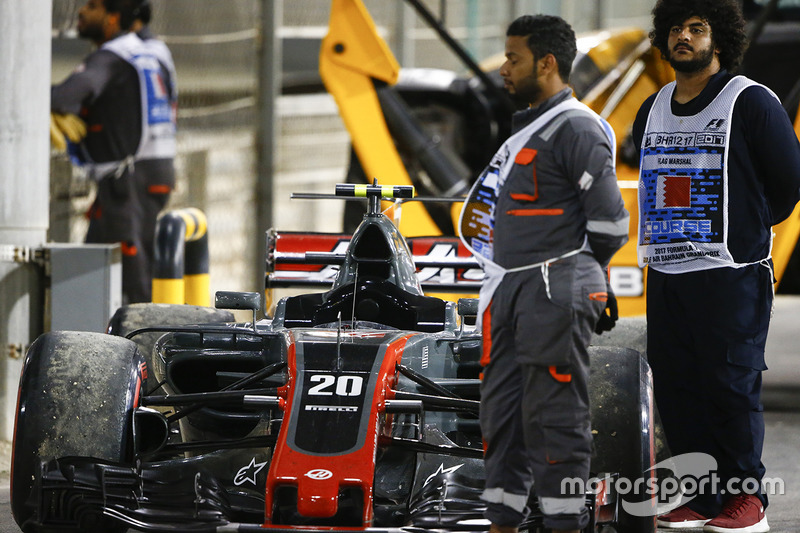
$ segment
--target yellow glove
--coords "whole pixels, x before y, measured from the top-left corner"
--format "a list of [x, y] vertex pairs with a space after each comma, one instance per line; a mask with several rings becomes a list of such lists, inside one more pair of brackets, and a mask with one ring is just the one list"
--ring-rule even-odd
[[62, 151], [66, 150], [67, 140], [78, 143], [86, 136], [87, 130], [85, 123], [77, 115], [71, 114], [63, 114], [51, 112], [50, 129], [51, 144], [58, 150]]

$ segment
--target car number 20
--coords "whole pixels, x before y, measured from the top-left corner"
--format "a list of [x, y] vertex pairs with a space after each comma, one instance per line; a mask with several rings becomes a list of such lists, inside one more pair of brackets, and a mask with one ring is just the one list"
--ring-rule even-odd
[[363, 378], [360, 376], [349, 375], [335, 376], [328, 374], [316, 374], [310, 376], [310, 383], [318, 383], [308, 390], [308, 395], [332, 396], [330, 395], [345, 396], [357, 396], [361, 395], [363, 387]]

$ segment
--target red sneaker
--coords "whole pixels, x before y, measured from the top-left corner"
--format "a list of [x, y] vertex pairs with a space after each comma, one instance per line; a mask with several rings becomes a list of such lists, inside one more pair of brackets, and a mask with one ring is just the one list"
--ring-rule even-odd
[[667, 513], [657, 517], [657, 525], [662, 528], [677, 529], [699, 528], [711, 520], [711, 519], [700, 514], [692, 510], [685, 504]]
[[757, 496], [748, 494], [733, 496], [727, 500], [720, 514], [704, 526], [703, 531], [711, 533], [765, 533], [769, 531], [769, 527], [762, 503]]

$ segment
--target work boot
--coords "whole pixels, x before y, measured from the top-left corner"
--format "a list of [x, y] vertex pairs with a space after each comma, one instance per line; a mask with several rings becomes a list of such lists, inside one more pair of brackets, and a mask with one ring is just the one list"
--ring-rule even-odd
[[762, 501], [757, 496], [750, 494], [741, 494], [733, 496], [727, 500], [720, 514], [704, 525], [703, 531], [709, 533], [765, 533], [770, 531]]

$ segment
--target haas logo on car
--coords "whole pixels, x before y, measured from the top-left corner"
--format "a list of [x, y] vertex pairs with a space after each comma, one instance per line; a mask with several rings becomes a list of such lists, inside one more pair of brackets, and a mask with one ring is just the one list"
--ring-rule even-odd
[[334, 475], [331, 471], [323, 469], [314, 469], [307, 472], [305, 476], [315, 480], [323, 480], [331, 478]]
[[[472, 281], [481, 280], [483, 276], [482, 270], [478, 268], [463, 269], [459, 268], [439, 267], [423, 267], [418, 273], [418, 277], [421, 282], [428, 282], [451, 283], [458, 281]], [[429, 245], [425, 243], [423, 239], [419, 239], [414, 243], [414, 254], [422, 253], [428, 258], [442, 259], [442, 260], [460, 257], [469, 257], [469, 253], [465, 250], [459, 255], [459, 242], [434, 242]]]

